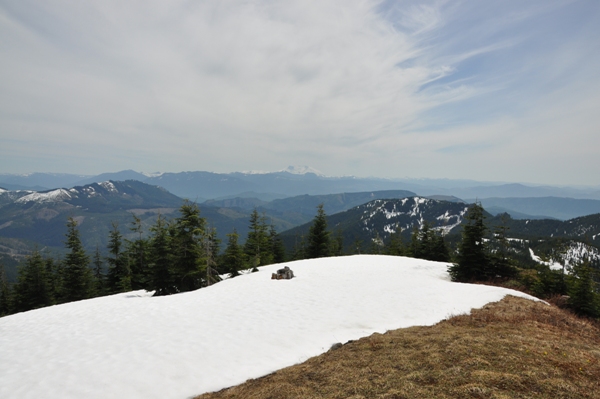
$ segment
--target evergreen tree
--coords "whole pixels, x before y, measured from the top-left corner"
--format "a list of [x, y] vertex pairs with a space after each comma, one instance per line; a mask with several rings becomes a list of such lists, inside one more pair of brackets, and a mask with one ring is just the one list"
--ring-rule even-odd
[[200, 217], [200, 211], [197, 205], [186, 200], [179, 210], [180, 215], [172, 226], [171, 230], [173, 235], [171, 240], [175, 266], [174, 271], [175, 283], [179, 290], [183, 292], [197, 289], [202, 287], [205, 282], [206, 255], [202, 245], [206, 232], [205, 228], [206, 222], [204, 218]]
[[271, 225], [269, 234], [270, 244], [272, 255], [272, 261], [277, 264], [285, 262], [286, 258], [285, 249], [283, 242], [280, 237], [277, 233], [274, 226]]
[[309, 258], [315, 258], [326, 257], [330, 255], [330, 234], [327, 230], [327, 221], [324, 209], [324, 205], [320, 204], [317, 208], [317, 214], [313, 220], [313, 223], [309, 231], [308, 241], [306, 257]]
[[172, 265], [174, 257], [171, 252], [171, 237], [169, 233], [169, 227], [167, 222], [163, 216], [159, 215], [155, 225], [151, 228], [152, 236], [150, 240], [150, 272], [148, 289], [155, 291], [154, 296], [169, 295], [178, 292], [173, 276]]
[[484, 223], [483, 207], [479, 203], [475, 203], [469, 209], [465, 217], [466, 224], [463, 226], [462, 239], [459, 245], [457, 259], [457, 263], [449, 267], [448, 271], [453, 281], [467, 282], [477, 280], [486, 280], [493, 277], [490, 272], [489, 261], [486, 245], [484, 241], [484, 237], [486, 230]]
[[99, 248], [97, 245], [95, 250], [92, 262], [93, 266], [94, 286], [96, 295], [100, 296], [104, 295], [106, 290], [105, 277], [103, 269], [103, 263]]
[[450, 262], [450, 255], [448, 247], [445, 242], [443, 235], [437, 233], [432, 236], [431, 251], [430, 257], [427, 259], [441, 262]]
[[236, 230], [234, 229], [233, 233], [227, 234], [228, 242], [224, 253], [222, 259], [224, 271], [230, 274], [230, 277], [235, 277], [241, 274], [239, 272], [245, 268], [245, 254], [242, 247], [238, 243], [239, 236]]
[[342, 232], [340, 229], [336, 229], [335, 233], [333, 233], [330, 237], [330, 247], [329, 252], [331, 256], [343, 256], [344, 246], [344, 241]]
[[44, 262], [45, 262], [46, 275], [47, 275], [50, 292], [50, 296], [54, 298], [55, 302], [59, 303], [64, 301], [63, 288], [64, 284], [63, 283], [64, 277], [63, 266], [61, 262], [52, 258], [53, 257], [47, 257]]
[[46, 271], [45, 263], [39, 251], [35, 250], [25, 261], [19, 269], [18, 274], [18, 281], [15, 287], [15, 310], [19, 312], [35, 309], [48, 306], [54, 303], [51, 293], [48, 277]]
[[250, 217], [250, 221], [249, 230], [244, 248], [244, 251], [251, 266], [253, 271], [258, 271], [257, 267], [270, 264], [273, 262], [273, 256], [271, 246], [271, 241], [268, 232], [268, 227], [266, 222], [266, 218], [264, 215], [260, 216], [255, 208]]
[[593, 277], [593, 270], [590, 266], [589, 262], [587, 259], [573, 266], [568, 286], [569, 299], [568, 304], [578, 314], [590, 317], [600, 317], [600, 297], [597, 291], [596, 284]]
[[133, 214], [133, 220], [131, 224], [130, 230], [136, 235], [136, 239], [131, 241], [127, 239], [127, 259], [128, 259], [131, 271], [131, 289], [134, 290], [144, 289], [148, 288], [149, 272], [147, 264], [148, 258], [149, 245], [148, 240], [143, 238], [143, 229], [140, 218]]
[[217, 237], [217, 233], [215, 228], [211, 228], [208, 233], [205, 237], [204, 241], [205, 245], [206, 263], [206, 278], [205, 276], [206, 285], [209, 286], [213, 284], [222, 280], [218, 272], [217, 267], [217, 260], [219, 256], [219, 251], [220, 241]]
[[123, 239], [116, 222], [112, 222], [112, 229], [109, 234], [109, 240], [107, 246], [110, 255], [106, 259], [108, 265], [108, 288], [110, 293], [128, 292], [132, 290], [131, 281], [131, 272], [126, 254], [123, 250]]
[[388, 255], [398, 256], [402, 256], [406, 255], [406, 251], [401, 235], [402, 229], [398, 226], [396, 230], [390, 235], [390, 239], [387, 245], [386, 245], [384, 253]]
[[299, 236], [297, 235], [296, 234], [294, 246], [292, 254], [292, 260], [299, 260], [306, 259], [306, 241], [304, 235]]
[[503, 278], [512, 277], [517, 274], [517, 269], [510, 258], [508, 252], [509, 245], [507, 235], [509, 228], [507, 224], [507, 220], [510, 216], [506, 213], [501, 216], [501, 224], [496, 227], [494, 233], [494, 243], [497, 247], [495, 252], [489, 256], [489, 264], [491, 277], [498, 277]]
[[0, 263], [0, 317], [7, 315], [12, 313], [12, 297], [11, 288], [8, 283], [5, 271], [4, 264]]
[[68, 251], [64, 261], [64, 276], [63, 287], [64, 301], [69, 302], [90, 298], [93, 293], [93, 279], [91, 269], [89, 268], [90, 260], [84, 249], [80, 239], [76, 221], [71, 216], [67, 222], [66, 247]]

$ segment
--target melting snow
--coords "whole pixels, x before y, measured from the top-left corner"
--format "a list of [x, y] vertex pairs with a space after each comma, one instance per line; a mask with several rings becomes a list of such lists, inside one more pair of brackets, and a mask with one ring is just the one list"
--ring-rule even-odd
[[363, 255], [300, 261], [288, 263], [297, 277], [291, 280], [270, 280], [271, 273], [283, 266], [275, 265], [260, 268], [260, 272], [237, 277], [197, 291], [164, 297], [152, 297], [144, 290], [50, 307], [0, 318], [0, 397], [5, 399], [50, 398], [77, 398], [180, 399], [234, 385], [300, 362], [327, 351], [333, 343], [356, 339], [378, 332], [417, 325], [432, 325], [452, 315], [465, 313], [510, 294], [534, 299], [524, 294], [499, 287], [452, 283], [447, 273], [448, 264], [401, 257]]
[[112, 182], [108, 181], [106, 181], [104, 182], [98, 183], [99, 185], [105, 189], [110, 192], [118, 192], [118, 191]]
[[72, 198], [71, 194], [67, 190], [63, 189], [58, 189], [53, 191], [45, 192], [34, 192], [18, 199], [14, 202], [21, 203], [25, 203], [34, 201], [37, 202], [53, 202], [60, 201]]

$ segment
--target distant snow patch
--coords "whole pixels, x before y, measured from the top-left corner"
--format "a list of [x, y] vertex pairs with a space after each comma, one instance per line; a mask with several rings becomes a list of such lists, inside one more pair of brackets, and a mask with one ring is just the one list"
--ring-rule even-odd
[[18, 199], [19, 200], [14, 201], [18, 203], [37, 202], [41, 203], [46, 202], [56, 202], [65, 200], [73, 198], [72, 197], [68, 190], [62, 189], [58, 189], [53, 191], [45, 192], [34, 192]]

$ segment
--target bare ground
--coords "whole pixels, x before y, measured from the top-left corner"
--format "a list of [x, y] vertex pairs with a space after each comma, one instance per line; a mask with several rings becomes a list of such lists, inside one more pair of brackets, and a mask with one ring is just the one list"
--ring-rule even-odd
[[218, 392], [201, 395], [195, 399], [237, 398], [260, 399], [312, 398], [378, 398], [385, 399], [437, 398], [600, 398], [600, 329], [594, 324], [553, 306], [514, 297], [507, 297], [502, 301], [490, 304], [467, 315], [456, 316], [429, 327], [415, 327], [376, 334], [342, 346], [305, 362]]

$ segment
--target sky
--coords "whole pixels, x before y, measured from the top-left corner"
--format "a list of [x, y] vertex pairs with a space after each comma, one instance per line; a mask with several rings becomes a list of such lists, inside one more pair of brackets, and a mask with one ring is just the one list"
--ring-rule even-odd
[[450, 282], [445, 263], [393, 256], [358, 255], [307, 260], [287, 263], [296, 276], [290, 280], [271, 280], [271, 274], [284, 265], [262, 266], [259, 272], [246, 274], [196, 291], [154, 298], [143, 290], [48, 307], [0, 318], [0, 396], [4, 399], [58, 399], [73, 398], [182, 399], [236, 385], [304, 361], [328, 351], [334, 343], [341, 343], [394, 329], [420, 325], [432, 325], [451, 316], [463, 314], [509, 295], [535, 299], [523, 293], [499, 287]]
[[130, 1], [0, 0], [0, 173], [62, 172], [90, 175], [127, 169], [146, 172], [282, 170], [289, 165], [307, 165], [329, 175], [467, 179], [565, 185], [600, 185], [600, 78], [600, 2], [593, 0], [412, 1], [396, 0], [285, 0]]

